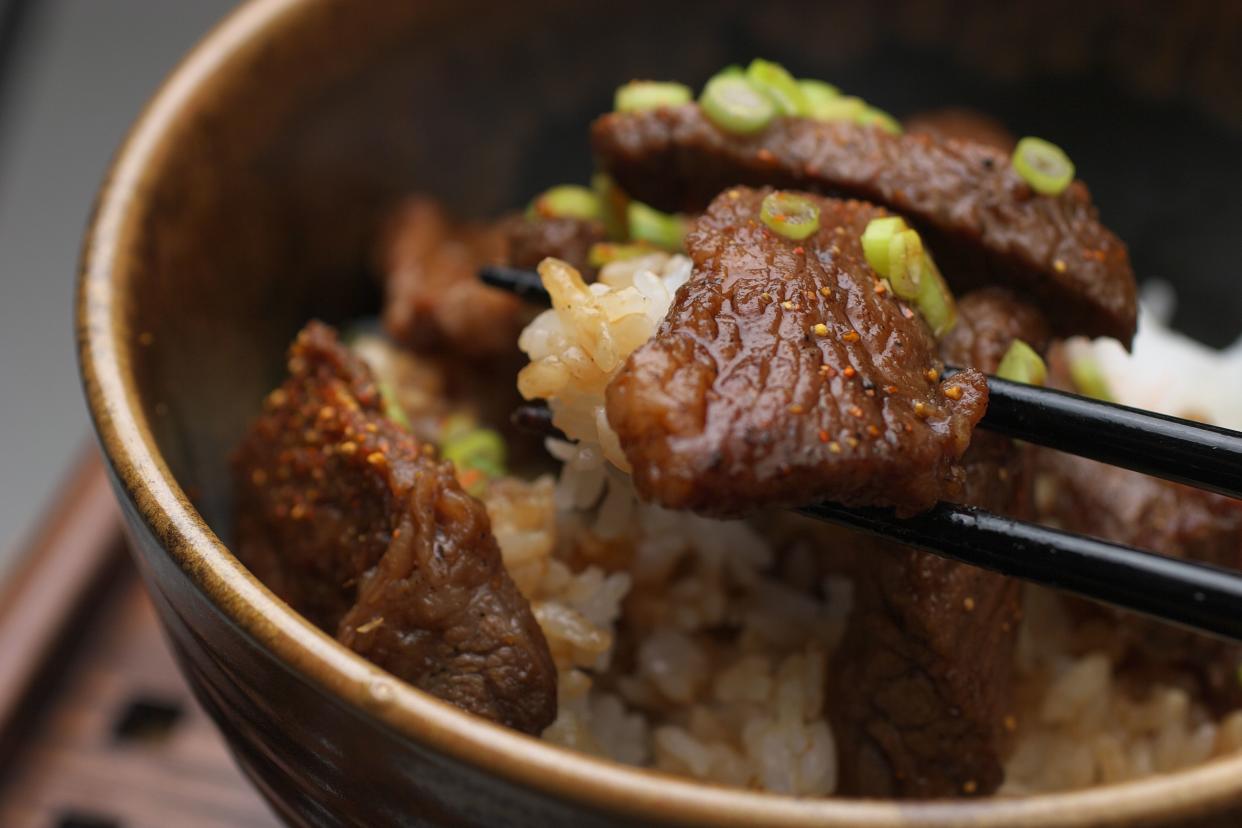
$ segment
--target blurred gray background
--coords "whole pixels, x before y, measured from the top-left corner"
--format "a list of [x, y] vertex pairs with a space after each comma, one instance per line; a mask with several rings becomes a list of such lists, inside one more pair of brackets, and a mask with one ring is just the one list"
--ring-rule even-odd
[[65, 469], [91, 438], [77, 378], [72, 335], [72, 294], [80, 242], [95, 192], [129, 124], [180, 57], [235, 4], [235, 0], [0, 0], [0, 577], [10, 568], [23, 536], [29, 531]]

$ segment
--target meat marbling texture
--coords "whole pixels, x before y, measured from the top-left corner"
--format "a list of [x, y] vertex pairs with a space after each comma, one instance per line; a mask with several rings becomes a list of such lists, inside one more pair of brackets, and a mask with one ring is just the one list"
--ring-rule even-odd
[[725, 187], [741, 184], [797, 188], [867, 200], [898, 212], [921, 227], [949, 282], [959, 291], [987, 284], [1008, 283], [1037, 299], [1061, 333], [1113, 336], [1128, 345], [1136, 326], [1136, 291], [1126, 246], [1100, 223], [1086, 186], [1078, 180], [1056, 197], [1037, 195], [1013, 169], [1008, 155], [988, 145], [938, 139], [927, 134], [894, 136], [878, 128], [845, 122], [821, 122], [803, 118], [778, 118], [760, 134], [744, 136], [726, 133], [712, 124], [695, 103], [677, 107], [603, 115], [592, 127], [592, 146], [602, 166], [628, 194], [661, 209], [697, 211]]
[[[830, 707], [840, 755], [840, 792], [856, 796], [929, 798], [989, 794], [1003, 782], [1003, 762], [1011, 732], [1013, 651], [1021, 610], [1021, 583], [997, 574], [887, 542], [859, 539], [873, 552], [854, 557], [855, 606], [845, 638], [834, 659]], [[1002, 289], [989, 287], [960, 298], [958, 324], [941, 342], [941, 355], [950, 362], [993, 372], [1013, 338], [1021, 338], [1039, 350], [1047, 344], [1047, 325], [1039, 313]], [[963, 461], [967, 473], [960, 501], [1016, 517], [1029, 517], [1031, 485], [1023, 458], [1007, 438], [977, 431]]]
[[736, 188], [721, 194], [687, 236], [686, 247], [695, 265], [691, 280], [681, 288], [655, 336], [634, 352], [607, 390], [607, 414], [631, 465], [639, 496], [666, 506], [715, 515], [735, 515], [769, 505], [793, 505], [823, 498], [853, 505], [888, 505], [905, 514], [923, 510], [956, 491], [963, 474], [958, 462], [987, 403], [984, 376], [969, 369], [947, 381], [940, 379], [935, 343], [923, 320], [881, 287], [861, 251], [860, 236], [869, 221], [884, 212], [864, 203], [809, 196], [821, 207], [821, 230], [798, 243], [771, 232], [757, 220], [766, 190]]
[[460, 489], [450, 464], [433, 459], [407, 432], [384, 417], [380, 395], [368, 369], [322, 324], [310, 323], [289, 351], [289, 379], [272, 393], [232, 459], [238, 497], [238, 556], [278, 595], [352, 649], [401, 678], [464, 709], [529, 733], [540, 733], [556, 716], [556, 673], [546, 643], [527, 602], [507, 575], [483, 505]]

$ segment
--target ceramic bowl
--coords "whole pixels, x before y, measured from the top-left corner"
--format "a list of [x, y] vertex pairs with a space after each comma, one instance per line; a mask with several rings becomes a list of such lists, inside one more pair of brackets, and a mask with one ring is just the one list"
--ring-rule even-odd
[[[308, 317], [342, 321], [379, 308], [368, 253], [384, 209], [409, 189], [435, 192], [462, 213], [485, 215], [519, 203], [550, 182], [584, 179], [591, 169], [584, 124], [609, 105], [615, 83], [637, 75], [700, 81], [721, 65], [757, 54], [782, 59], [801, 73], [831, 78], [902, 115], [921, 105], [966, 103], [995, 112], [1020, 132], [1037, 132], [1072, 147], [1110, 222], [1133, 243], [1137, 268], [1183, 266], [1187, 321], [1219, 342], [1236, 326], [1242, 292], [1212, 282], [1232, 259], [1239, 210], [1238, 133], [1237, 16], [1228, 4], [1196, 4], [1197, 21], [1182, 26], [1169, 4], [1053, 4], [944, 3], [664, 3], [635, 0], [622, 4], [255, 0], [224, 21], [175, 70], [132, 129], [101, 192], [84, 250], [77, 318], [82, 374], [89, 405], [131, 533], [134, 555], [182, 669], [245, 771], [282, 817], [294, 825], [589, 826], [694, 824], [716, 826], [1096, 826], [1241, 824], [1242, 756], [1135, 783], [1055, 796], [932, 803], [798, 799], [704, 785], [589, 758], [500, 728], [414, 690], [366, 663], [300, 618], [250, 575], [231, 554], [227, 452], [280, 374], [286, 342]], [[1210, 209], [1195, 200], [1216, 191], [1223, 196]]]

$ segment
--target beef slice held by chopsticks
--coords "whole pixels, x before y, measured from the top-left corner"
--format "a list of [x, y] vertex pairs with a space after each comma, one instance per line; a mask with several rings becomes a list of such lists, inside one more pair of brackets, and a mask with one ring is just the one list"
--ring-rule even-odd
[[654, 337], [632, 355], [607, 390], [607, 414], [629, 461], [639, 496], [665, 506], [713, 515], [736, 515], [759, 508], [831, 500], [850, 505], [891, 506], [908, 515], [955, 496], [963, 479], [959, 460], [987, 403], [984, 375], [968, 369], [945, 381], [932, 332], [920, 316], [890, 292], [866, 262], [859, 239], [869, 221], [886, 213], [865, 203], [806, 195], [820, 213], [820, 229], [798, 242], [773, 231], [760, 220], [761, 204], [770, 191], [736, 187], [719, 195], [685, 240], [695, 268]]

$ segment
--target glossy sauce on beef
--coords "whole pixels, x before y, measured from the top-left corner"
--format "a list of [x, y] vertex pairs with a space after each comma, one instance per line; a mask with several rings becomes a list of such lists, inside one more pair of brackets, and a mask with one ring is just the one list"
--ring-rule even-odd
[[735, 188], [719, 195], [685, 239], [695, 269], [653, 338], [633, 353], [607, 391], [607, 415], [633, 468], [633, 478], [640, 496], [665, 506], [717, 515], [735, 515], [773, 505], [794, 505], [826, 499], [845, 503], [894, 506], [903, 514], [919, 511], [956, 492], [963, 474], [958, 461], [987, 402], [983, 375], [968, 370], [945, 382], [934, 341], [922, 319], [885, 289], [865, 260], [859, 239], [868, 222], [884, 212], [867, 204], [810, 196], [821, 209], [821, 230], [799, 243], [773, 233], [759, 222], [760, 204], [769, 191]]
[[413, 685], [466, 709], [528, 733], [538, 733], [556, 717], [556, 673], [545, 640], [529, 606], [506, 572], [483, 505], [460, 489], [450, 464], [437, 460], [407, 432], [383, 416], [383, 402], [369, 370], [323, 324], [311, 323], [298, 337], [289, 353], [289, 379], [270, 396], [234, 456], [238, 555], [263, 582], [290, 605], [357, 652]]
[[894, 136], [878, 128], [845, 122], [823, 122], [802, 118], [779, 118], [759, 134], [743, 136], [722, 132], [693, 104], [677, 107], [603, 115], [592, 126], [592, 146], [604, 169], [632, 196], [664, 210], [697, 211], [725, 187], [741, 184], [789, 187], [863, 199], [892, 210], [918, 224], [950, 284], [959, 292], [984, 284], [1010, 284], [1037, 300], [1059, 332], [1113, 336], [1128, 345], [1136, 325], [1136, 290], [1125, 244], [1100, 224], [1086, 185], [1076, 180], [1058, 197], [1036, 195], [1013, 169], [1008, 156], [991, 146], [959, 141], [943, 141], [925, 134]]

